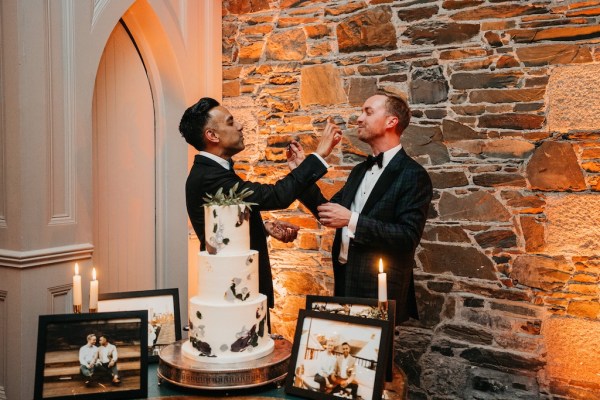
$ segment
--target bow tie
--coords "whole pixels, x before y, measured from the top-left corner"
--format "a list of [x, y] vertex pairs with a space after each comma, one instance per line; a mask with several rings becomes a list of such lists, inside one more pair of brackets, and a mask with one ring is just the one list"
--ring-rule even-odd
[[234, 162], [232, 158], [231, 157], [228, 161], [230, 169], [231, 170], [233, 171], [234, 169]]
[[377, 164], [379, 168], [382, 168], [383, 160], [383, 152], [381, 152], [376, 156], [369, 155], [366, 160], [365, 164], [367, 168], [368, 169], [372, 168], [374, 164]]

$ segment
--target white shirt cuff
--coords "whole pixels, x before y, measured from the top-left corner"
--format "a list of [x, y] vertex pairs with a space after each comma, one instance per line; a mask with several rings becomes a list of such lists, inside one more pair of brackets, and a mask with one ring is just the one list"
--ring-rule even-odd
[[314, 153], [310, 153], [316, 156], [324, 165], [328, 170], [330, 166], [328, 164], [320, 155], [315, 152], [312, 152]]

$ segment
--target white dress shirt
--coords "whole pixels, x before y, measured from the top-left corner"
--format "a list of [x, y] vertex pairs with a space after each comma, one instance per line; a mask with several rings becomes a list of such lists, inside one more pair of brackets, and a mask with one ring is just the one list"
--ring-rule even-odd
[[118, 358], [117, 347], [110, 343], [105, 346], [100, 345], [98, 352], [98, 360], [103, 363], [108, 363], [111, 361], [117, 362]]
[[346, 357], [342, 356], [341, 364], [339, 374], [340, 372], [340, 377], [343, 379], [347, 379], [349, 376], [348, 371], [349, 357]]
[[230, 165], [228, 161], [220, 157], [208, 152], [202, 151], [200, 151], [199, 154], [208, 158], [216, 162], [228, 170], [230, 169]]
[[89, 366], [90, 363], [95, 359], [97, 351], [98, 351], [98, 347], [94, 346], [95, 345], [86, 344], [80, 348], [79, 355], [79, 360], [81, 365], [84, 365]]
[[358, 188], [350, 209], [352, 213], [349, 223], [347, 227], [342, 228], [340, 253], [338, 258], [339, 262], [343, 264], [347, 263], [348, 251], [350, 240], [354, 238], [359, 216], [370, 195], [372, 190], [386, 167], [394, 156], [402, 149], [401, 144], [384, 152], [382, 166], [381, 168], [375, 163], [366, 173]]

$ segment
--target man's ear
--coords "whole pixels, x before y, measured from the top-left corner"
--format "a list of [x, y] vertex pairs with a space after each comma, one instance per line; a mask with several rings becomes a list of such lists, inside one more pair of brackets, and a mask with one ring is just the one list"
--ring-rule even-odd
[[387, 123], [388, 127], [392, 128], [395, 130], [399, 122], [399, 118], [395, 116], [389, 116], [388, 119]]
[[219, 142], [219, 138], [215, 130], [211, 128], [207, 128], [204, 132], [205, 137], [208, 142], [217, 143]]

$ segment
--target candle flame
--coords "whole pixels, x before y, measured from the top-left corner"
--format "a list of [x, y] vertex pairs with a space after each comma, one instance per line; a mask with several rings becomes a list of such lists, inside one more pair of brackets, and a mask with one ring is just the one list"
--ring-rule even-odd
[[79, 270], [78, 263], [76, 263], [75, 266], [75, 275], [79, 275]]
[[96, 271], [94, 267], [92, 273], [93, 280], [96, 280]]
[[379, 264], [379, 272], [382, 273], [383, 273], [383, 263], [381, 258], [380, 257]]

